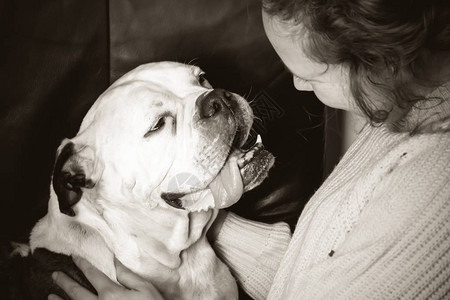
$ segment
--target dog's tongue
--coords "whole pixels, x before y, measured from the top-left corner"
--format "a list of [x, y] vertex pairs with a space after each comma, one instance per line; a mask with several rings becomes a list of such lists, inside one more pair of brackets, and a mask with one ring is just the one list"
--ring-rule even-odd
[[244, 187], [237, 161], [239, 157], [235, 156], [231, 156], [227, 161], [221, 171], [210, 184], [208, 188], [203, 190], [188, 194], [181, 198], [183, 208], [189, 211], [198, 211], [207, 210], [211, 208], [225, 208], [230, 206], [239, 200], [243, 193]]
[[237, 163], [238, 157], [236, 156], [231, 156], [227, 161], [227, 162], [215, 179], [210, 183], [209, 187], [212, 193], [214, 200], [215, 208], [224, 208], [228, 207], [232, 205], [238, 201], [242, 195], [244, 191], [244, 187], [240, 171]]
[[268, 173], [274, 163], [274, 157], [269, 151], [265, 150], [259, 135], [256, 144], [248, 151], [235, 150], [230, 156], [221, 171], [208, 186], [208, 188], [185, 196], [181, 198], [182, 203], [182, 207], [190, 211], [206, 210], [210, 208], [215, 208], [219, 209], [228, 207], [234, 204], [241, 198], [242, 194], [258, 186], [268, 175]]
[[236, 156], [231, 156], [220, 172], [209, 185], [208, 188], [194, 193], [188, 194], [181, 198], [182, 204], [181, 206], [189, 211], [196, 211], [207, 210], [211, 208], [224, 208], [232, 205], [240, 199], [244, 191], [244, 187], [238, 165]]

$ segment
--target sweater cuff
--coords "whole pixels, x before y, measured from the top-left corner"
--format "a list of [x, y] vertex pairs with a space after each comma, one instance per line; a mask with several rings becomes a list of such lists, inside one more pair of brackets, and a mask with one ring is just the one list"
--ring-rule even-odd
[[226, 264], [230, 267], [232, 273], [246, 292], [255, 299], [266, 299], [274, 277], [283, 256], [291, 239], [291, 234], [289, 226], [283, 222], [272, 224], [267, 224], [259, 222], [247, 220], [233, 213], [229, 212], [224, 222], [214, 245], [217, 254], [222, 260]]

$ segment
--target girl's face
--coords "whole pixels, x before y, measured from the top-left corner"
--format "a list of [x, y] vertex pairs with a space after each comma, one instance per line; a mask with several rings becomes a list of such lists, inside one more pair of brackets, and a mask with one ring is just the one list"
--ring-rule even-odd
[[314, 91], [319, 100], [325, 104], [334, 108], [357, 112], [356, 104], [350, 92], [348, 69], [342, 65], [329, 65], [316, 62], [307, 57], [302, 48], [302, 44], [306, 38], [304, 31], [295, 29], [288, 23], [282, 21], [263, 12], [263, 22], [266, 34], [273, 47], [287, 68], [293, 75], [294, 86], [297, 90], [304, 91]]

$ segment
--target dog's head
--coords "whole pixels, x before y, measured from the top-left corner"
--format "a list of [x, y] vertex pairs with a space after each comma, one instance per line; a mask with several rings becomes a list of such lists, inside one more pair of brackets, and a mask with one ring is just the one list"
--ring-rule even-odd
[[[230, 156], [243, 155], [240, 149], [247, 139], [252, 124], [253, 114], [247, 102], [240, 96], [222, 89], [215, 89], [204, 79], [202, 70], [195, 66], [169, 62], [143, 65], [128, 73], [117, 81], [99, 97], [85, 117], [78, 133], [73, 139], [63, 141], [59, 148], [53, 176], [53, 187], [58, 198], [61, 212], [70, 215], [75, 215], [73, 207], [81, 199], [93, 202], [124, 201], [149, 206], [169, 204], [178, 208], [189, 209], [193, 202], [180, 200], [186, 195], [205, 190], [230, 160]], [[221, 206], [228, 206], [233, 203], [225, 203]]]

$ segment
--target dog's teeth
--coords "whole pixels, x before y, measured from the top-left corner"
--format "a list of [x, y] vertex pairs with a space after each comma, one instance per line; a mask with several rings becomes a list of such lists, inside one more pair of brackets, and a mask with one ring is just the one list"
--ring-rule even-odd
[[245, 160], [245, 156], [242, 157], [237, 160], [238, 167], [241, 168], [244, 166]]
[[262, 138], [259, 133], [257, 136], [256, 144], [262, 143]]
[[262, 143], [262, 138], [258, 133], [256, 141], [252, 148], [251, 148], [245, 152], [243, 156], [239, 158], [237, 162], [240, 169], [241, 168], [242, 168], [254, 159], [254, 156], [261, 151], [264, 147]]

